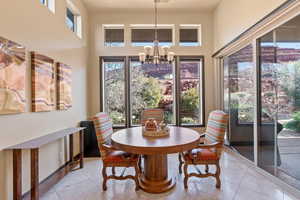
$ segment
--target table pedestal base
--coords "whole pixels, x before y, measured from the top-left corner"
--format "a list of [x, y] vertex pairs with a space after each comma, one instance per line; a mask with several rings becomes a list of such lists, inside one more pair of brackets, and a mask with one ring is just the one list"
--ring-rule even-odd
[[168, 176], [168, 166], [167, 155], [165, 154], [159, 154], [157, 155], [145, 155], [144, 158], [144, 173], [140, 178], [140, 185], [141, 189], [147, 192], [152, 193], [161, 193], [166, 192], [170, 190], [175, 186], [176, 182], [176, 181]]

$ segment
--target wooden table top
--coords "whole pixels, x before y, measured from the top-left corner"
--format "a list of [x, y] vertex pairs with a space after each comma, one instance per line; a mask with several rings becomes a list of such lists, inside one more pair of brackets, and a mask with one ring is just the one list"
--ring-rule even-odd
[[165, 137], [158, 137], [154, 138], [150, 137], [146, 137], [142, 135], [142, 127], [137, 127], [125, 129], [120, 130], [114, 133], [111, 138], [112, 140], [112, 145], [117, 148], [130, 153], [150, 155], [153, 154], [167, 154], [180, 152], [185, 151], [192, 149], [198, 145], [200, 139], [200, 135], [197, 131], [187, 128], [180, 127], [170, 126], [170, 135]]
[[78, 132], [85, 129], [84, 127], [78, 127], [80, 128], [73, 127], [75, 128], [69, 128], [52, 133], [32, 139], [22, 143], [5, 148], [5, 150], [18, 149], [30, 149], [39, 148], [44, 145], [52, 142], [59, 139], [64, 137]]

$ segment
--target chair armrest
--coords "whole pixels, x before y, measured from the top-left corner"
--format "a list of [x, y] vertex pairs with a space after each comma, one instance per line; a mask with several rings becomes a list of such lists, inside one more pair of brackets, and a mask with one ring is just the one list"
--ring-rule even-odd
[[223, 145], [221, 143], [217, 142], [209, 144], [200, 144], [195, 148], [199, 149], [197, 148], [201, 149], [205, 149], [216, 148], [220, 146], [221, 145]]
[[116, 151], [117, 149], [112, 146], [106, 144], [102, 144], [103, 149], [107, 151]]

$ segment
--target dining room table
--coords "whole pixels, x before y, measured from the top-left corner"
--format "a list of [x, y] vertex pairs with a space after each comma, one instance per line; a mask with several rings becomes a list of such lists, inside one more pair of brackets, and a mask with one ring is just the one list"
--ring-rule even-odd
[[116, 148], [126, 152], [142, 155], [143, 161], [143, 169], [139, 177], [139, 183], [142, 190], [149, 193], [162, 193], [171, 190], [176, 184], [176, 179], [168, 174], [168, 154], [178, 153], [190, 150], [196, 147], [200, 141], [200, 134], [195, 130], [188, 128], [173, 126], [169, 126], [169, 135], [160, 137], [143, 136], [143, 127], [136, 127], [123, 129], [115, 132], [111, 137], [112, 145]]

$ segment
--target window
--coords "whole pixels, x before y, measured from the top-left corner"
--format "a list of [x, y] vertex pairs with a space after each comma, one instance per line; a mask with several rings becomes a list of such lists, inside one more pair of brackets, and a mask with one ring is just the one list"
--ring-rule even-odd
[[138, 60], [131, 59], [130, 71], [131, 81], [130, 85], [131, 87], [131, 111], [132, 117], [131, 117], [133, 125], [140, 125], [141, 112], [146, 108], [159, 108], [164, 110], [165, 120], [168, 124], [175, 124], [174, 105], [174, 93], [173, 66], [170, 64], [160, 64], [156, 66], [153, 64], [141, 64]]
[[[155, 38], [155, 30], [152, 25], [145, 28], [137, 27], [139, 26], [134, 26], [131, 30], [131, 42], [133, 46], [138, 46], [153, 45], [153, 42]], [[169, 26], [170, 27], [159, 26], [158, 30], [158, 34], [157, 36], [161, 46], [166, 45], [171, 46], [173, 43], [173, 28]]]
[[75, 33], [78, 37], [82, 38], [82, 26], [81, 17], [78, 10], [75, 6], [71, 1], [67, 0], [67, 5], [68, 7], [66, 9], [66, 24], [69, 29]]
[[113, 119], [114, 125], [119, 126], [125, 125], [126, 118], [125, 111], [125, 69], [124, 58], [113, 57], [115, 58], [102, 58], [103, 68], [103, 81], [104, 89], [103, 98], [105, 106], [105, 112], [109, 113], [110, 117]]
[[68, 8], [67, 8], [66, 23], [68, 28], [74, 32], [75, 32], [75, 17], [72, 11]]
[[199, 46], [201, 45], [200, 36], [201, 30], [200, 25], [180, 25], [179, 34], [179, 45], [182, 46]]
[[113, 25], [115, 26], [104, 25], [104, 45], [108, 47], [123, 47], [124, 45], [124, 30], [123, 25]]
[[202, 90], [203, 86], [202, 87], [203, 82], [201, 81], [203, 72], [202, 71], [203, 67], [202, 66], [202, 59], [181, 58], [179, 67], [180, 69], [180, 121], [182, 125], [198, 125], [203, 123], [203, 114], [202, 116], [203, 104], [201, 96], [203, 92]]
[[55, 11], [55, 0], [40, 0], [40, 3], [44, 5], [51, 11], [54, 13]]
[[188, 126], [200, 126], [204, 125], [204, 118], [203, 91], [204, 87], [203, 70], [203, 57], [185, 56], [179, 58], [177, 62], [173, 64], [161, 64], [157, 65], [149, 64], [141, 64], [136, 57], [103, 57], [101, 60], [101, 76], [103, 81], [101, 84], [102, 95], [101, 110], [107, 112], [113, 120], [115, 126], [129, 127], [133, 126], [140, 125], [141, 111], [147, 108], [159, 108], [165, 110], [165, 120], [168, 124]]

